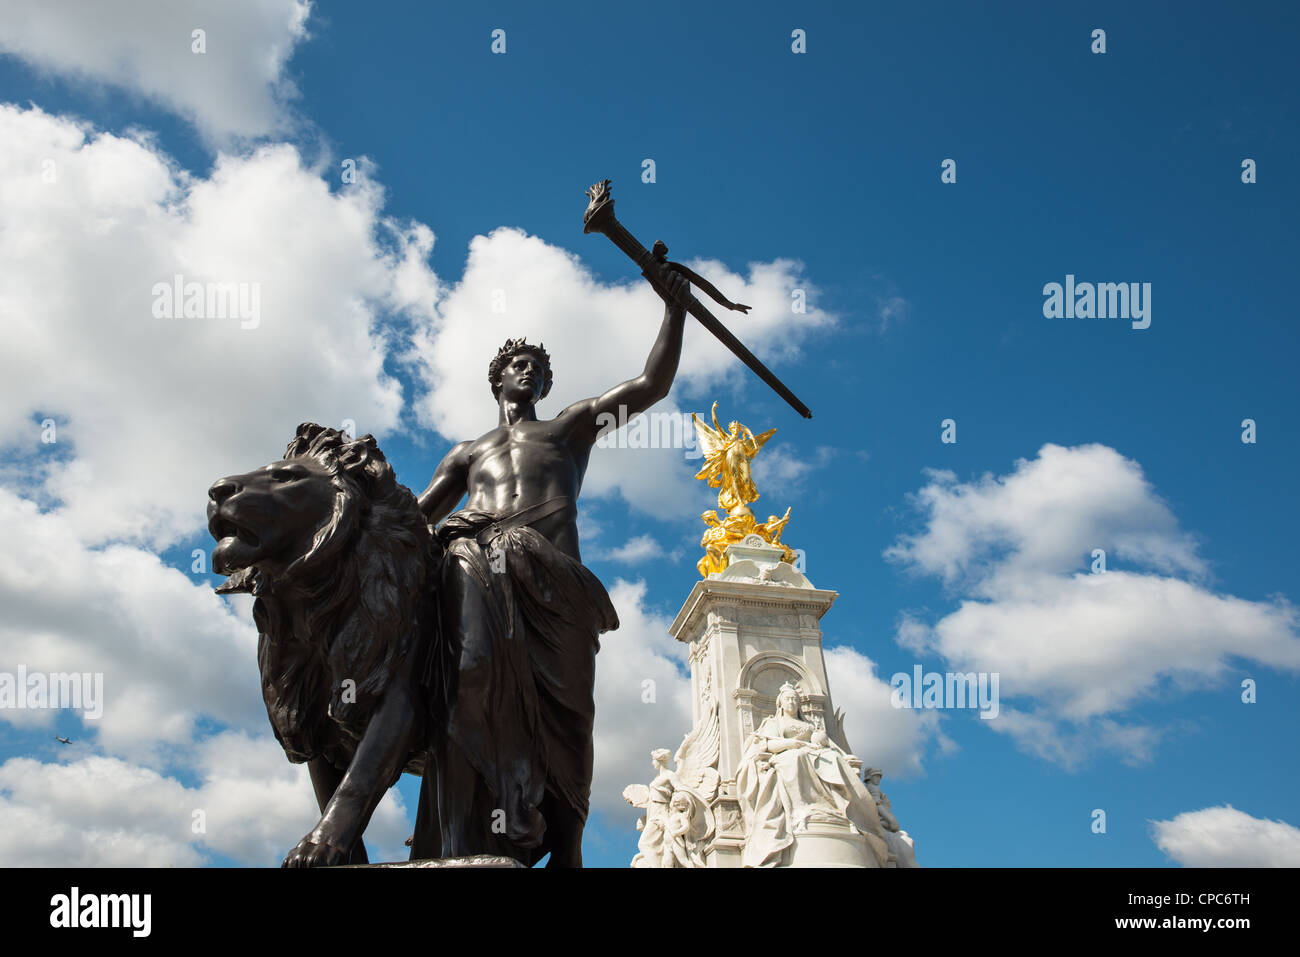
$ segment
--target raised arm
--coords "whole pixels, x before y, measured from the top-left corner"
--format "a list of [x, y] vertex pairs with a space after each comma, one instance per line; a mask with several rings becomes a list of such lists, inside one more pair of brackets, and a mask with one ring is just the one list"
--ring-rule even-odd
[[[594, 441], [600, 426], [607, 421], [606, 414], [621, 423], [643, 412], [669, 394], [679, 364], [686, 311], [682, 303], [689, 291], [689, 282], [678, 274], [668, 272], [665, 287], [654, 286], [665, 302], [664, 318], [657, 337], [641, 374], [610, 389], [601, 396], [576, 403], [562, 412], [560, 418], [574, 417], [574, 434]], [[620, 415], [620, 408], [627, 410]]]
[[434, 525], [451, 513], [467, 491], [468, 453], [471, 443], [467, 441], [453, 447], [438, 466], [427, 488], [418, 498], [419, 507], [429, 525]]

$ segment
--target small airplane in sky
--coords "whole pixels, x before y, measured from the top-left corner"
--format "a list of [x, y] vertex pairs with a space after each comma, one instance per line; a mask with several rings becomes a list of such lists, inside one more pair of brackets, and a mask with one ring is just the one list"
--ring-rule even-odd
[[56, 736], [55, 739], [62, 744], [67, 745], [72, 743], [70, 738]]

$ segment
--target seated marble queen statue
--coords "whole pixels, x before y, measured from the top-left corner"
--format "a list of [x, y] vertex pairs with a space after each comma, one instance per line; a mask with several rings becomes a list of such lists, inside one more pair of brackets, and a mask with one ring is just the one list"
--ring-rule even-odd
[[885, 866], [889, 853], [873, 797], [847, 761], [847, 754], [830, 739], [824, 730], [803, 718], [799, 691], [787, 681], [778, 692], [776, 713], [764, 719], [757, 730], [747, 739], [737, 778], [737, 791], [748, 834], [743, 853], [744, 867], [771, 867], [789, 865], [798, 837], [810, 824], [849, 825], [864, 836], [880, 866]]

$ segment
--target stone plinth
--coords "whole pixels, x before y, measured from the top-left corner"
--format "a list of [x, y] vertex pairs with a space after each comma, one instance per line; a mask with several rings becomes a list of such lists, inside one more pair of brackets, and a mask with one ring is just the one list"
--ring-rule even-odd
[[842, 868], [879, 868], [879, 862], [864, 841], [862, 836], [847, 825], [835, 823], [809, 823], [805, 829], [796, 832], [796, 841], [789, 867]]

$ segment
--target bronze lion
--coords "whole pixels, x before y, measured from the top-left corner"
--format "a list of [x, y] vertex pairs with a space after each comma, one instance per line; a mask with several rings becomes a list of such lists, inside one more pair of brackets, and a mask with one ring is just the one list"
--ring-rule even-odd
[[[220, 479], [209, 489], [209, 530], [218, 543], [213, 552], [213, 570], [228, 577], [218, 593], [248, 592], [255, 596], [253, 615], [259, 632], [258, 659], [263, 695], [273, 730], [290, 761], [307, 764], [321, 813], [320, 821], [283, 860], [286, 868], [368, 862], [361, 836], [383, 794], [405, 771], [423, 775], [443, 690], [434, 685], [453, 670], [442, 663], [431, 583], [441, 556], [410, 490], [401, 484], [371, 435], [353, 439], [338, 430], [303, 422], [280, 460], [249, 472]], [[438, 823], [426, 817], [417, 823], [416, 846], [437, 857]]]

